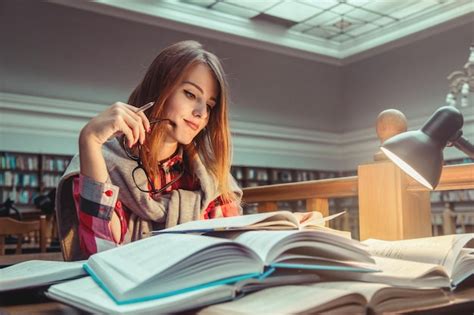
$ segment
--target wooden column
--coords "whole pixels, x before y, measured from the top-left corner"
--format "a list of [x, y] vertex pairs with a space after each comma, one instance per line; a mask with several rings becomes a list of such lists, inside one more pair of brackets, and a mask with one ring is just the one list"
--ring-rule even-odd
[[258, 212], [271, 212], [279, 210], [276, 202], [260, 202], [258, 205]]
[[430, 195], [429, 191], [419, 191], [415, 192], [406, 190], [409, 184], [409, 177], [390, 161], [383, 161], [359, 166], [358, 171], [359, 211], [360, 239], [375, 238], [389, 240], [396, 240], [431, 236], [431, 212]]

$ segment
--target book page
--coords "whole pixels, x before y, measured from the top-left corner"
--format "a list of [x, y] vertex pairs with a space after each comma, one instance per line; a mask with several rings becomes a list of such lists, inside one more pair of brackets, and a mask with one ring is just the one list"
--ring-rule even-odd
[[255, 252], [241, 244], [224, 239], [186, 234], [176, 234], [162, 234], [138, 241], [91, 256], [86, 264], [88, 271], [100, 284], [104, 286], [117, 301], [123, 302], [131, 300], [137, 300], [157, 298], [166, 294], [174, 294], [174, 291], [193, 289], [197, 286], [204, 285], [216, 281], [232, 281], [228, 278], [254, 276], [263, 271], [263, 264]]
[[452, 274], [452, 281], [454, 286], [456, 286], [469, 277], [474, 274], [474, 248], [463, 248], [460, 253], [455, 265], [454, 270]]
[[401, 285], [409, 287], [431, 286], [442, 287], [450, 287], [450, 280], [448, 275], [443, 267], [438, 265], [405, 260], [382, 257], [374, 257], [377, 267], [383, 271], [369, 274], [362, 274], [357, 277], [361, 280], [373, 282], [380, 282], [395, 285]]
[[0, 291], [4, 291], [33, 286], [49, 284], [60, 280], [78, 277], [83, 275], [87, 275], [82, 266], [86, 261], [68, 262], [35, 260], [31, 260], [25, 262], [19, 263], [12, 266], [0, 269]]
[[369, 250], [372, 255], [409, 260], [441, 265], [445, 267], [450, 276], [453, 271], [454, 265], [462, 249], [469, 241], [473, 239], [474, 234], [460, 234], [456, 235], [449, 235], [414, 239], [395, 241], [387, 241], [370, 239], [361, 242], [369, 246]]
[[413, 279], [422, 277], [428, 274], [435, 274], [448, 277], [444, 267], [434, 264], [417, 262], [413, 261], [383, 257], [374, 257], [376, 264], [382, 271], [380, 274], [383, 274], [388, 276], [401, 277], [411, 278]]
[[345, 309], [349, 314], [360, 313], [365, 313], [365, 309], [366, 300], [361, 295], [348, 293], [345, 291], [325, 288], [321, 288], [305, 285], [289, 285], [265, 289], [248, 295], [233, 301], [210, 306], [200, 310], [197, 314], [202, 315], [227, 314], [225, 315], [248, 314], [304, 314], [324, 312], [338, 312], [338, 307], [351, 305], [351, 309]]
[[317, 251], [321, 257], [333, 258], [333, 254], [337, 254], [338, 257], [344, 257], [348, 260], [367, 262], [372, 263], [373, 261], [369, 256], [363, 245], [356, 241], [335, 235], [329, 233], [311, 230], [303, 231], [251, 231], [238, 234], [234, 239], [234, 241], [241, 243], [254, 250], [267, 265], [269, 265], [276, 260], [278, 256], [287, 250], [299, 247], [313, 247], [315, 252]]
[[435, 289], [429, 288], [425, 289], [417, 288], [395, 287], [386, 284], [378, 283], [373, 283], [354, 281], [339, 281], [337, 282], [320, 282], [310, 286], [321, 288], [336, 289], [354, 293], [358, 293], [364, 296], [369, 302], [369, 306], [377, 314], [385, 312], [397, 312], [423, 307], [448, 303], [449, 299], [442, 289]]
[[284, 239], [298, 232], [299, 231], [250, 231], [248, 232], [241, 233], [233, 240], [239, 243], [243, 244], [253, 249], [265, 263], [267, 266], [271, 262], [268, 257], [270, 252], [274, 248]]
[[294, 214], [298, 219], [301, 228], [311, 229], [311, 228], [323, 226], [324, 227], [326, 222], [327, 222], [340, 216], [346, 213], [345, 211], [340, 212], [329, 216], [323, 217], [321, 213], [316, 211], [311, 211], [313, 212], [295, 212]]
[[112, 313], [119, 314], [156, 313], [154, 314], [173, 313], [178, 312], [197, 307], [232, 299], [234, 295], [234, 290], [232, 286], [226, 285], [216, 286], [181, 294], [145, 302], [141, 302], [123, 305], [118, 305], [89, 277], [88, 277], [51, 286], [45, 294], [50, 298], [67, 303], [86, 311], [93, 313], [103, 313], [108, 314]]
[[358, 293], [364, 296], [369, 302], [378, 290], [389, 287], [391, 286], [387, 284], [377, 283], [372, 283], [357, 281], [330, 281], [328, 282], [319, 282], [315, 284], [309, 285], [312, 287], [326, 289], [335, 289], [349, 292], [354, 293]]
[[391, 285], [415, 288], [428, 287], [450, 287], [450, 280], [443, 267], [438, 265], [422, 263], [411, 261], [380, 257], [373, 257], [376, 261], [376, 267], [380, 269], [380, 272], [366, 273], [352, 273], [340, 274], [333, 272], [324, 273], [324, 279], [329, 281], [340, 280], [350, 280], [370, 282], [383, 283]]
[[[230, 240], [184, 234], [160, 234], [103, 252], [92, 255], [89, 259], [88, 264], [97, 272], [93, 264], [96, 263], [106, 268], [105, 273], [114, 271], [123, 278], [129, 279], [129, 283], [125, 283], [121, 282], [116, 284], [125, 290], [144, 281], [157, 274], [175, 265], [191, 255], [211, 246], [219, 244], [232, 243]], [[102, 276], [109, 278], [113, 281], [113, 277], [107, 277], [107, 274]]]
[[203, 232], [222, 229], [234, 229], [248, 227], [256, 224], [265, 222], [267, 226], [270, 226], [269, 222], [273, 222], [274, 221], [278, 223], [285, 222], [288, 227], [293, 227], [295, 230], [298, 226], [298, 222], [295, 216], [290, 211], [275, 211], [277, 212], [260, 213], [240, 216], [219, 218], [213, 219], [192, 221], [159, 231], [153, 231], [157, 233], [176, 232], [190, 232], [194, 231], [199, 232]]
[[311, 283], [315, 283], [320, 281], [320, 277], [316, 274], [310, 271], [298, 269], [299, 270], [291, 269], [293, 270], [285, 269], [277, 269], [268, 276], [262, 279], [254, 278], [244, 280], [239, 282], [234, 285], [236, 291], [238, 295], [240, 292], [245, 294], [266, 288], [283, 285], [298, 285]]

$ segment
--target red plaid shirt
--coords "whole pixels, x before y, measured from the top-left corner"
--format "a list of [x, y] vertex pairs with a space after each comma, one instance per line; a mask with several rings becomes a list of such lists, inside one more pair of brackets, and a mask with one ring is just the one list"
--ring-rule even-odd
[[[128, 220], [130, 214], [118, 198], [119, 187], [111, 184], [97, 182], [92, 179], [82, 175], [78, 175], [74, 180], [73, 185], [73, 195], [79, 219], [79, 236], [82, 250], [87, 256], [116, 246], [123, 243], [125, 235], [128, 229]], [[201, 219], [209, 219], [219, 217], [235, 216], [240, 214], [237, 202], [224, 203], [223, 198], [219, 197], [208, 205], [201, 215]], [[163, 186], [178, 176], [180, 167], [183, 163], [182, 155], [175, 155], [166, 161], [160, 164], [160, 176], [154, 179], [154, 183], [156, 188]], [[163, 194], [167, 194], [176, 189], [193, 190], [200, 190], [199, 181], [195, 179], [192, 175], [185, 173], [182, 177], [163, 192]], [[112, 211], [116, 212], [121, 224], [121, 236], [120, 241], [116, 243], [112, 234], [111, 229], [110, 220]]]

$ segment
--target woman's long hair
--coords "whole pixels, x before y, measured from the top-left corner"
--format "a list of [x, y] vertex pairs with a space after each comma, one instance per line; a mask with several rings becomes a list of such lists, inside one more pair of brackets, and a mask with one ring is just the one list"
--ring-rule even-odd
[[[216, 106], [212, 109], [207, 126], [194, 139], [190, 144], [185, 146], [185, 153], [189, 156], [198, 154], [204, 165], [208, 169], [218, 182], [218, 187], [224, 200], [231, 201], [236, 199], [235, 193], [231, 190], [229, 177], [232, 155], [228, 117], [228, 86], [221, 63], [215, 55], [203, 49], [202, 45], [195, 41], [182, 41], [165, 48], [155, 59], [150, 66], [142, 81], [131, 94], [128, 100], [129, 104], [139, 107], [150, 102], [156, 102], [148, 114], [150, 120], [162, 118], [165, 111], [164, 104], [181, 82], [187, 71], [193, 66], [199, 63], [207, 65], [212, 72], [219, 87]], [[165, 125], [158, 124], [147, 137], [140, 153], [145, 168], [152, 178], [159, 175], [157, 154], [165, 139]]]

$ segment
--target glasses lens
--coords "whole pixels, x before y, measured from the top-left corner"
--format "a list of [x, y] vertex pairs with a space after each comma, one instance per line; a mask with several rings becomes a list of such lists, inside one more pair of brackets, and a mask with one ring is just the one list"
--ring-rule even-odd
[[133, 170], [132, 175], [135, 184], [138, 189], [143, 192], [151, 192], [155, 189], [150, 181], [149, 183], [149, 179], [143, 167], [139, 166]]
[[[139, 157], [133, 154], [132, 149], [128, 147], [128, 142], [125, 136], [123, 136], [122, 139], [122, 146], [128, 158], [133, 159], [131, 160], [138, 161], [139, 159]], [[138, 150], [140, 150], [140, 147], [138, 143]]]

